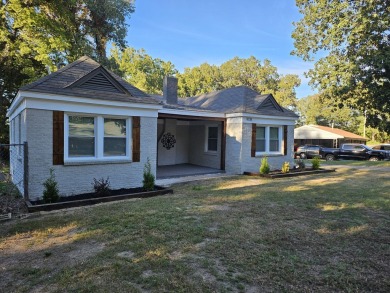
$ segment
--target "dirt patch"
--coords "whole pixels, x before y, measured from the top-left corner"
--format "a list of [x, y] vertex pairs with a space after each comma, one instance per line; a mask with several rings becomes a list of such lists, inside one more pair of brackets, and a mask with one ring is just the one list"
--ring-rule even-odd
[[24, 214], [28, 212], [27, 207], [23, 198], [17, 197], [10, 195], [0, 195], [0, 214], [4, 214], [11, 213], [13, 217], [18, 216], [22, 214]]
[[[89, 241], [79, 240], [80, 235], [84, 232], [73, 225], [71, 225], [54, 230], [42, 232], [40, 234], [34, 233], [24, 233], [2, 239], [0, 243], [0, 261], [1, 265], [0, 269], [2, 276], [0, 279], [0, 288], [13, 288], [15, 283], [23, 282], [23, 277], [28, 276], [33, 276], [38, 279], [43, 274], [48, 274], [53, 275], [67, 267], [72, 267], [84, 262], [88, 258], [92, 257], [103, 250], [105, 246], [104, 243], [100, 243], [95, 241]], [[32, 292], [48, 292], [45, 288], [36, 287]]]

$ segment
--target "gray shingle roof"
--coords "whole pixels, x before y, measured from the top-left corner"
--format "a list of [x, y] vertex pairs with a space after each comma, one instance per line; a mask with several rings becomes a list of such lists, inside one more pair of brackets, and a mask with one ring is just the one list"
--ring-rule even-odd
[[[116, 101], [155, 104], [161, 103], [158, 100], [146, 94], [137, 88], [133, 86], [112, 72], [106, 69], [98, 63], [85, 55], [74, 62], [34, 82], [20, 88], [21, 91], [28, 91], [55, 94], [65, 95], [88, 98]], [[84, 79], [88, 80], [88, 75], [95, 76], [97, 71], [107, 74], [111, 77], [110, 79], [115, 85], [115, 86], [124, 90], [116, 92], [104, 90], [100, 87], [96, 87], [96, 90], [94, 89], [78, 86], [78, 81]]]
[[267, 94], [261, 95], [247, 86], [239, 86], [222, 90], [204, 94], [195, 97], [191, 97], [183, 99], [178, 99], [178, 105], [168, 105], [166, 104], [162, 107], [167, 108], [210, 111], [213, 112], [229, 114], [232, 113], [245, 113], [261, 115], [292, 117], [297, 118], [298, 116], [292, 111], [282, 107], [279, 105], [271, 94]]

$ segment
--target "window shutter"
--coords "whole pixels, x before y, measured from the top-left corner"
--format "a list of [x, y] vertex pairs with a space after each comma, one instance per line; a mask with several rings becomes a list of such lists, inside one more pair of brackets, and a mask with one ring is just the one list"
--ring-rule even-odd
[[286, 155], [287, 155], [288, 145], [288, 138], [287, 140], [288, 134], [288, 127], [286, 124], [283, 128], [283, 154]]
[[256, 124], [253, 123], [252, 125], [251, 142], [251, 157], [255, 157], [256, 155]]
[[62, 111], [53, 111], [53, 165], [63, 165], [64, 163], [64, 112]]
[[140, 162], [140, 117], [138, 116], [134, 116], [132, 119], [132, 161], [135, 162]]

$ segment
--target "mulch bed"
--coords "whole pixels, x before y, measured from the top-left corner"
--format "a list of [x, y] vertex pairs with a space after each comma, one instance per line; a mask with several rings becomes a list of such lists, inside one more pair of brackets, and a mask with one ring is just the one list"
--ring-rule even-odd
[[60, 209], [90, 205], [104, 202], [108, 202], [126, 199], [137, 198], [144, 198], [173, 193], [173, 189], [164, 188], [156, 185], [154, 191], [144, 191], [143, 188], [135, 188], [127, 189], [111, 190], [111, 194], [107, 196], [100, 197], [93, 193], [87, 193], [65, 197], [60, 197], [59, 201], [55, 203], [45, 203], [41, 200], [35, 201], [28, 201], [27, 204], [29, 212], [46, 211], [56, 210]]
[[256, 176], [270, 178], [274, 179], [275, 178], [291, 177], [307, 175], [324, 173], [335, 172], [335, 169], [318, 169], [306, 168], [304, 169], [292, 169], [287, 173], [282, 173], [281, 170], [276, 170], [272, 171], [268, 174], [261, 174], [257, 172], [244, 172], [244, 175], [252, 176]]

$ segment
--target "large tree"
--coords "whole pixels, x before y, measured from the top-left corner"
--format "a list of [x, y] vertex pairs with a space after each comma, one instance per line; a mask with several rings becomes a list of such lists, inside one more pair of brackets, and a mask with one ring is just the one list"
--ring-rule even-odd
[[83, 55], [89, 55], [106, 65], [106, 50], [107, 42], [116, 42], [120, 47], [124, 47], [126, 30], [125, 17], [134, 11], [133, 1], [127, 0], [62, 0], [58, 1], [44, 0], [0, 0], [0, 127], [0, 143], [8, 143], [8, 129], [5, 114], [18, 89], [23, 85], [39, 78], [48, 72], [57, 70], [57, 64], [71, 62]]
[[312, 84], [319, 88], [323, 95], [341, 108], [345, 106], [354, 108], [367, 114], [367, 124], [390, 133], [390, 5], [390, 1], [366, 0], [296, 0], [296, 3], [303, 18], [295, 24], [295, 29], [292, 36], [295, 40], [295, 50], [292, 52], [306, 60], [316, 61], [314, 68], [308, 72]]
[[168, 61], [164, 61], [158, 58], [154, 58], [147, 54], [144, 49], [137, 50], [133, 48], [129, 47], [122, 51], [118, 47], [114, 46], [111, 51], [111, 56], [110, 60], [114, 71], [115, 71], [131, 84], [150, 94], [162, 94], [164, 76], [176, 75], [177, 71], [172, 63]]
[[311, 124], [339, 128], [356, 133], [360, 133], [360, 126], [363, 122], [363, 116], [355, 110], [345, 107], [341, 109], [338, 107], [333, 105], [332, 101], [319, 94], [315, 94], [298, 100], [297, 105], [297, 111], [299, 112], [300, 118], [298, 122], [299, 125], [306, 125]]
[[300, 85], [300, 80], [297, 75], [289, 75], [283, 76], [278, 73], [276, 67], [272, 65], [270, 61], [266, 59], [263, 62], [252, 56], [248, 58], [242, 58], [236, 57], [223, 63], [219, 66], [204, 63], [199, 66], [191, 68], [186, 68], [182, 74], [178, 74], [179, 82], [179, 92], [181, 96], [193, 96], [212, 91], [236, 86], [245, 85], [263, 94], [269, 93], [273, 94], [279, 103], [283, 106], [293, 108], [296, 106], [296, 99], [295, 88]]

